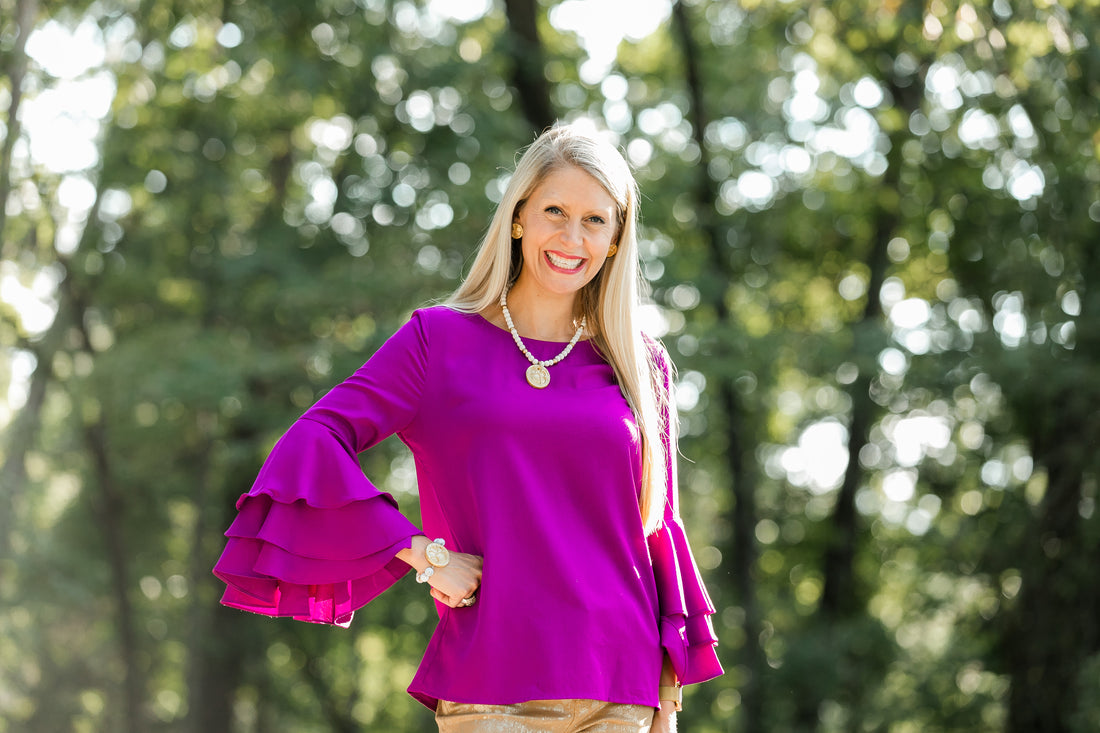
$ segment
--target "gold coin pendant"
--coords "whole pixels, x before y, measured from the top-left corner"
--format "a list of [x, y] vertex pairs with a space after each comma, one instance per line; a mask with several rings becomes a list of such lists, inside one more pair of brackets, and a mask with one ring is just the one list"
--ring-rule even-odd
[[534, 387], [540, 389], [545, 388], [550, 382], [550, 376], [548, 371], [544, 366], [533, 364], [526, 371], [526, 378], [529, 384]]

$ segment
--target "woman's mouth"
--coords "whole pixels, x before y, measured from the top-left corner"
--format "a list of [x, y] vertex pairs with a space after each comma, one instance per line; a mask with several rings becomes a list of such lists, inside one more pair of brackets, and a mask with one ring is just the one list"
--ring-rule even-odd
[[582, 267], [585, 261], [583, 258], [569, 258], [550, 252], [546, 252], [545, 255], [547, 261], [551, 268], [557, 271], [567, 273], [575, 273]]

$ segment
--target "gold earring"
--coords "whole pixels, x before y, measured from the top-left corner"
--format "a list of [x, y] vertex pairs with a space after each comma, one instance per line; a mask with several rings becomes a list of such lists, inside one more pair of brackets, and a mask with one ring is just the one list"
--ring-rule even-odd
[[614, 243], [610, 245], [607, 255], [608, 258], [613, 257], [617, 253], [618, 249], [618, 245]]
[[511, 237], [514, 239], [521, 239], [524, 233], [522, 225], [517, 222], [513, 222], [511, 232]]

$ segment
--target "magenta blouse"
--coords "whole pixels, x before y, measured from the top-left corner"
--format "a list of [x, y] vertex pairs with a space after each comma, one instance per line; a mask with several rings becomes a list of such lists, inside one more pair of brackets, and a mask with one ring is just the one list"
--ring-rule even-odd
[[[482, 583], [475, 606], [453, 609], [436, 603], [440, 619], [408, 692], [431, 709], [438, 700], [506, 705], [533, 699], [590, 699], [656, 706], [664, 650], [683, 684], [697, 683], [721, 674], [710, 617], [715, 612], [689, 548], [671, 485], [661, 530], [645, 537], [638, 506], [642, 464], [635, 422], [611, 369], [591, 343], [582, 340], [566, 358], [550, 368], [550, 386], [536, 390], [524, 380], [528, 363], [509, 334], [481, 317], [438, 306], [420, 310], [352, 376], [320, 399], [279, 440], [250, 491], [237, 501], [238, 516], [227, 531], [227, 545], [213, 572], [227, 584], [222, 604], [258, 613], [347, 626], [358, 609], [412, 569], [394, 555], [417, 534], [444, 538], [448, 549], [484, 556]], [[394, 433], [413, 451], [424, 530], [401, 515], [393, 498], [375, 487], [362, 473], [356, 455]], [[525, 339], [528, 348], [539, 360], [555, 357], [564, 344]]]

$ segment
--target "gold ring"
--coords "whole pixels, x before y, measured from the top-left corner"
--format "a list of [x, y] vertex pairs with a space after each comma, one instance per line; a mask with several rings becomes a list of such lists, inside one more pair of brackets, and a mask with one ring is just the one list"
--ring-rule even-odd
[[476, 594], [474, 594], [469, 596], [462, 599], [458, 604], [459, 606], [466, 607], [474, 605], [476, 601]]

